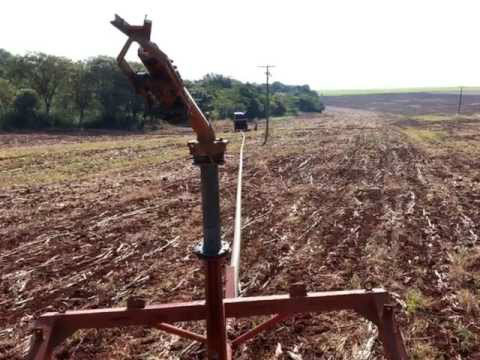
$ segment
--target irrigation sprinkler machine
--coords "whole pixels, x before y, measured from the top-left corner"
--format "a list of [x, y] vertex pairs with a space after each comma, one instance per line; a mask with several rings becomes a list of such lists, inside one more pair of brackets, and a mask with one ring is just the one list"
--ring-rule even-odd
[[[201, 301], [147, 305], [144, 300], [128, 301], [126, 307], [44, 313], [35, 321], [28, 359], [50, 359], [56, 346], [80, 329], [107, 328], [134, 326], [151, 327], [206, 344], [208, 359], [232, 359], [239, 346], [263, 331], [271, 329], [280, 322], [301, 313], [317, 313], [344, 310], [352, 310], [377, 325], [386, 356], [390, 360], [403, 360], [408, 358], [401, 335], [395, 322], [391, 297], [386, 290], [379, 288], [339, 291], [317, 292], [307, 292], [304, 283], [291, 284], [288, 294], [245, 297], [238, 297], [241, 242], [240, 230], [241, 216], [241, 176], [244, 136], [240, 153], [239, 178], [237, 192], [234, 241], [231, 248], [221, 240], [218, 167], [223, 164], [227, 141], [217, 138], [211, 125], [190, 95], [172, 61], [150, 39], [152, 22], [146, 19], [142, 26], [132, 26], [118, 16], [110, 23], [129, 37], [117, 59], [119, 65], [137, 92], [145, 97], [148, 104], [157, 102], [170, 111], [172, 117], [186, 117], [197, 136], [196, 140], [187, 143], [194, 162], [200, 169], [203, 222], [203, 242], [193, 249], [205, 268], [205, 299]], [[230, 341], [227, 337], [226, 320], [231, 319], [269, 315], [270, 319]], [[126, 53], [133, 42], [139, 43], [138, 55], [148, 72], [136, 74], [124, 59]], [[174, 325], [176, 322], [206, 321], [206, 335], [197, 334]]]

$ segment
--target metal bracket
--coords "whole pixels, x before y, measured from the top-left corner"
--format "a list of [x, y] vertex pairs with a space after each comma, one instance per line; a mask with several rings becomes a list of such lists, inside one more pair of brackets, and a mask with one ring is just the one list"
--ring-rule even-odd
[[221, 139], [217, 139], [212, 143], [206, 143], [200, 142], [196, 140], [192, 140], [188, 142], [188, 147], [193, 158], [195, 165], [209, 164], [214, 163], [220, 165], [224, 163], [224, 154], [229, 140]]

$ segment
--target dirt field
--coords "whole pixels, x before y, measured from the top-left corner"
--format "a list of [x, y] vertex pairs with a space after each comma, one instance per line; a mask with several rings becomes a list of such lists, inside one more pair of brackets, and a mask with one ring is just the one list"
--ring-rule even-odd
[[[272, 140], [267, 147], [261, 147], [261, 133], [248, 132], [244, 173], [243, 217], [242, 295], [286, 293], [291, 282], [304, 281], [310, 291], [359, 288], [368, 280], [393, 292], [397, 303], [397, 317], [412, 359], [478, 359], [480, 355], [480, 118], [474, 115], [462, 117], [436, 116], [414, 117], [332, 108], [317, 118], [274, 122]], [[26, 135], [0, 135], [0, 262], [1, 270], [0, 307], [0, 359], [21, 359], [27, 346], [32, 319], [47, 310], [123, 306], [130, 295], [142, 296], [151, 303], [202, 299], [203, 275], [191, 247], [201, 240], [199, 170], [192, 166], [185, 143], [191, 137], [182, 130], [176, 135], [171, 131], [166, 135]], [[351, 312], [326, 314], [298, 316], [246, 344], [237, 355], [241, 359], [383, 359], [375, 328]], [[77, 332], [58, 352], [58, 359], [202, 359], [205, 353], [203, 347], [153, 329], [130, 328], [113, 330]], [[240, 140], [237, 134], [223, 133], [231, 142], [221, 176], [223, 234], [226, 240], [232, 239], [238, 149]], [[229, 331], [232, 337], [254, 326], [260, 319], [247, 319], [233, 323]], [[203, 324], [182, 324], [186, 328], [204, 333]]]
[[[447, 114], [456, 114], [458, 107], [459, 97], [458, 93], [401, 93], [397, 94], [371, 94], [361, 95], [327, 96], [323, 98], [327, 106], [344, 107], [366, 110], [387, 112], [405, 115], [440, 113]], [[480, 94], [476, 93], [470, 94], [468, 92], [463, 95], [462, 102], [461, 112], [467, 114], [477, 113], [480, 112]]]

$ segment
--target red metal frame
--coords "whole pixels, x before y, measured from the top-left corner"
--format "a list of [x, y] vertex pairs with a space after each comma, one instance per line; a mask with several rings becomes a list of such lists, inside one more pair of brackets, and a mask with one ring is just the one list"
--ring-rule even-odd
[[[158, 305], [152, 305], [134, 309], [124, 308], [87, 310], [45, 313], [35, 322], [29, 359], [49, 359], [54, 348], [79, 329], [108, 328], [124, 326], [148, 326], [166, 331], [188, 339], [195, 340], [208, 345], [210, 359], [231, 359], [231, 349], [235, 350], [238, 346], [289, 317], [301, 313], [317, 313], [341, 310], [352, 310], [376, 324], [387, 356], [393, 360], [403, 360], [408, 358], [399, 332], [395, 323], [392, 308], [386, 303], [390, 297], [384, 289], [339, 291], [307, 293], [304, 297], [290, 294], [224, 299], [220, 302], [208, 301], [209, 296], [217, 300], [217, 288], [212, 288], [213, 293], [207, 293], [207, 301], [199, 301]], [[271, 319], [239, 336], [229, 343], [224, 335], [219, 337], [218, 328], [226, 329], [225, 318], [241, 318], [261, 315], [275, 315]], [[173, 326], [169, 323], [207, 320], [214, 317], [214, 325], [206, 337]], [[217, 264], [212, 266], [213, 271], [218, 271]]]

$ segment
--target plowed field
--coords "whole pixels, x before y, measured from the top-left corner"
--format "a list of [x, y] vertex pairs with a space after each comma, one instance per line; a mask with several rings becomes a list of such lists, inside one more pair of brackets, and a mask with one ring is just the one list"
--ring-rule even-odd
[[[296, 118], [273, 122], [273, 135], [268, 146], [261, 146], [262, 131], [247, 133], [244, 168], [241, 294], [247, 296], [286, 293], [291, 283], [304, 281], [310, 291], [362, 288], [367, 281], [391, 291], [397, 304], [397, 317], [412, 359], [479, 359], [480, 348], [480, 117], [412, 117], [338, 108], [313, 118]], [[22, 359], [28, 346], [32, 320], [45, 311], [123, 306], [130, 296], [144, 297], [149, 304], [203, 299], [203, 271], [191, 248], [202, 239], [199, 170], [192, 165], [185, 142], [193, 137], [183, 130], [169, 130], [168, 134], [134, 135], [0, 134], [0, 359]], [[351, 312], [297, 316], [282, 323], [272, 330], [246, 343], [236, 355], [240, 359], [383, 359], [382, 350], [375, 327]], [[150, 328], [124, 328], [111, 330], [77, 332], [55, 352], [59, 359], [203, 359], [205, 347]], [[240, 136], [229, 131], [220, 134], [230, 140], [225, 164], [221, 169], [221, 201], [224, 240], [232, 240], [236, 179]], [[246, 319], [229, 324], [231, 338], [258, 324], [260, 319]], [[205, 324], [191, 323], [182, 327], [203, 333]]]

